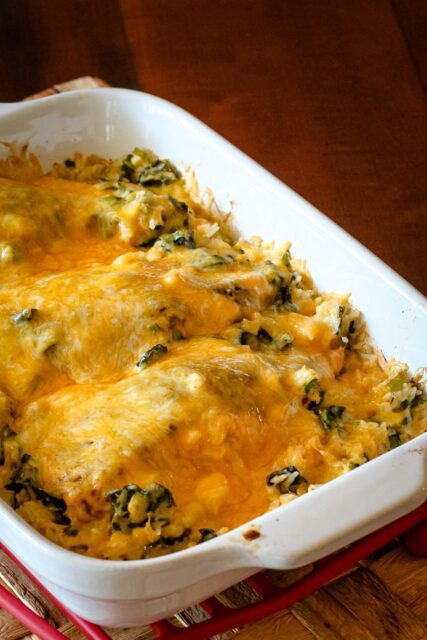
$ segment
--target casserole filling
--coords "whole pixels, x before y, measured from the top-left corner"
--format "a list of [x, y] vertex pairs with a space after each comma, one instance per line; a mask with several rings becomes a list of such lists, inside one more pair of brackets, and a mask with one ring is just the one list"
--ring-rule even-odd
[[36, 159], [11, 155], [0, 166], [0, 496], [41, 533], [65, 548], [100, 558], [131, 560], [165, 554], [206, 541], [349, 471], [426, 431], [427, 416], [421, 376], [411, 377], [406, 364], [386, 360], [370, 341], [362, 317], [346, 295], [318, 292], [304, 263], [292, 255], [289, 245], [264, 244], [260, 238], [240, 239], [227, 219], [200, 197], [190, 178], [183, 178], [175, 166], [146, 150], [137, 149], [117, 162], [76, 154], [44, 175]]

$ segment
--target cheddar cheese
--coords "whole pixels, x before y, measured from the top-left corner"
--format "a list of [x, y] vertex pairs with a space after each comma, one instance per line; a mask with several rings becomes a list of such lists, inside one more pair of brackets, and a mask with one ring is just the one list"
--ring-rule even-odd
[[36, 159], [11, 155], [0, 167], [0, 496], [37, 530], [65, 548], [98, 558], [131, 560], [166, 554], [206, 541], [349, 471], [427, 430], [426, 406], [420, 376], [411, 377], [405, 364], [385, 360], [369, 339], [361, 314], [352, 306], [348, 295], [318, 292], [304, 263], [292, 254], [289, 245], [265, 244], [260, 238], [240, 239], [225, 216], [214, 213], [172, 163], [139, 148], [116, 161], [77, 154], [43, 173]]

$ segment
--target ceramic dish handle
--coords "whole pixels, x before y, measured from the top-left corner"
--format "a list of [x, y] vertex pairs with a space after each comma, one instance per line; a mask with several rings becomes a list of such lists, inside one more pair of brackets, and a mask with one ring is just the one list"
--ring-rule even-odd
[[279, 569], [292, 569], [307, 564], [332, 553], [379, 528], [386, 525], [421, 505], [427, 499], [427, 434], [418, 439], [417, 444], [410, 442], [370, 462], [365, 469], [356, 469], [321, 487], [297, 499], [286, 506], [272, 511], [259, 527], [256, 521], [238, 529], [232, 540], [246, 556], [246, 562], [250, 557], [252, 566]]

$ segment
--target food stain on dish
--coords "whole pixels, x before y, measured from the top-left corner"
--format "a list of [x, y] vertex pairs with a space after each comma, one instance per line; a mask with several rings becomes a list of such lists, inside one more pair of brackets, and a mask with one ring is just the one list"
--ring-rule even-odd
[[252, 541], [258, 539], [261, 535], [259, 531], [255, 529], [251, 529], [244, 533], [243, 536], [247, 541]]
[[[426, 428], [426, 413], [421, 376], [411, 376], [406, 365], [393, 360], [387, 362], [370, 340], [361, 313], [352, 306], [349, 294], [318, 293], [304, 262], [293, 255], [290, 244], [265, 244], [260, 238], [240, 239], [226, 217], [214, 212], [171, 162], [139, 148], [115, 161], [75, 153], [44, 175], [35, 157], [11, 156], [0, 164], [0, 473], [0, 496], [34, 527], [51, 540], [77, 553], [115, 560], [155, 557], [207, 542], [273, 508], [284, 505], [422, 433]], [[256, 528], [242, 534], [250, 542], [260, 537]]]

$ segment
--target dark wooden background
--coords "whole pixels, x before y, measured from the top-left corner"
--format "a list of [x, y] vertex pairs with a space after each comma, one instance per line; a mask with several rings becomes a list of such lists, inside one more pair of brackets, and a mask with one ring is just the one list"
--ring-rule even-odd
[[15, 101], [53, 84], [84, 75], [96, 75], [116, 86], [139, 88], [171, 100], [195, 114], [257, 160], [345, 228], [422, 291], [427, 291], [427, 0], [67, 0], [0, 0], [0, 101]]

